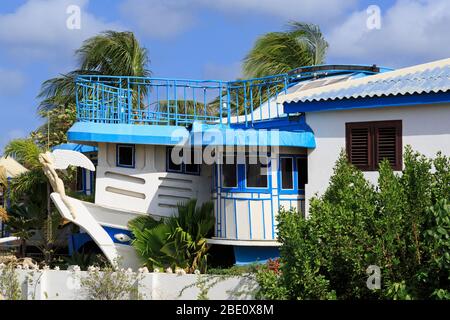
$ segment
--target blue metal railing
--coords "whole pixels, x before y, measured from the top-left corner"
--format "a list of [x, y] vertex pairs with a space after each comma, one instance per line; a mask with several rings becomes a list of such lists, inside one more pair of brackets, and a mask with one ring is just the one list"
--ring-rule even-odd
[[279, 117], [282, 113], [282, 106], [276, 103], [276, 97], [281, 93], [286, 93], [289, 87], [300, 81], [348, 73], [363, 73], [367, 75], [381, 72], [379, 67], [374, 66], [342, 65], [321, 65], [317, 66], [301, 67], [284, 74], [246, 80], [231, 81], [227, 82], [218, 80], [200, 80], [94, 75], [80, 75], [76, 81], [77, 116], [79, 121], [85, 121], [103, 123], [156, 124], [185, 126], [197, 121], [212, 123], [235, 123], [250, 126], [255, 122]]
[[[200, 80], [178, 79], [135, 77], [125, 77], [94, 75], [85, 75], [77, 77], [76, 84], [77, 120], [101, 123], [157, 124], [174, 125], [188, 125], [196, 121], [201, 121], [209, 123], [243, 123], [247, 125], [255, 121], [266, 120], [280, 115], [280, 110], [270, 116], [270, 105], [275, 103], [276, 96], [287, 89], [287, 74], [262, 78], [227, 82], [216, 80]], [[269, 115], [263, 116], [260, 109], [260, 115], [255, 117], [255, 110], [267, 101], [269, 111]]]

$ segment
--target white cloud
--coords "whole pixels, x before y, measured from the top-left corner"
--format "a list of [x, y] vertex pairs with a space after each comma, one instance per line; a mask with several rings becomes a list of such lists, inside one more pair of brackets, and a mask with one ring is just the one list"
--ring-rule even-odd
[[[0, 15], [0, 46], [11, 55], [18, 58], [22, 61], [27, 61], [35, 62], [37, 58], [55, 62], [63, 60], [66, 62], [73, 59], [73, 50], [77, 48], [83, 40], [99, 32], [109, 29], [114, 29], [121, 28], [116, 23], [105, 23], [87, 11], [88, 0], [28, 0], [12, 13]], [[66, 22], [70, 15], [66, 11], [69, 5], [76, 5], [80, 7], [81, 11], [81, 29], [71, 29], [67, 28]]]
[[141, 0], [125, 0], [120, 7], [121, 13], [145, 35], [158, 38], [165, 38], [178, 35], [195, 25], [200, 13], [205, 14], [204, 9], [216, 10], [232, 16], [250, 16], [256, 14], [262, 14], [289, 20], [296, 20], [327, 25], [335, 21], [356, 4], [357, 0], [349, 0], [343, 1], [337, 0], [243, 0]]
[[24, 87], [26, 81], [24, 74], [16, 70], [12, 70], [0, 68], [0, 94], [6, 96], [13, 95], [17, 93]]
[[449, 30], [450, 20], [450, 2], [446, 0], [398, 0], [395, 4], [382, 13], [381, 28], [369, 30], [366, 26], [367, 11], [356, 12], [349, 16], [345, 22], [327, 34], [330, 45], [329, 57], [333, 62], [374, 63], [381, 65], [397, 67], [410, 65], [450, 57], [450, 34]]

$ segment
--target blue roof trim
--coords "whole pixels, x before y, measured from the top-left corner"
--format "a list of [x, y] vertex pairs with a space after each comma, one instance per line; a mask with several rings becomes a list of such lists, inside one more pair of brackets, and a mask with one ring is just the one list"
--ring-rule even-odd
[[382, 97], [364, 98], [359, 98], [341, 99], [316, 101], [298, 102], [284, 103], [284, 113], [311, 112], [353, 109], [373, 108], [390, 107], [404, 106], [430, 104], [435, 104], [450, 103], [450, 92], [446, 92], [444, 93], [433, 93], [411, 94]]
[[96, 142], [119, 143], [141, 144], [174, 145], [190, 136], [186, 128], [178, 126], [152, 125], [118, 124], [97, 123], [89, 122], [77, 122], [72, 126], [68, 132], [68, 140], [80, 142]]
[[54, 150], [67, 150], [76, 151], [82, 153], [98, 152], [98, 148], [94, 146], [85, 145], [81, 144], [69, 143], [64, 143], [66, 144], [61, 144], [56, 146], [51, 149]]
[[306, 123], [304, 117], [291, 118], [286, 117], [273, 120], [258, 122], [252, 129], [241, 125], [234, 125], [206, 124], [198, 122], [194, 122], [190, 131], [185, 127], [175, 126], [147, 125], [119, 124], [111, 124], [84, 122], [76, 122], [68, 132], [69, 141], [143, 144], [174, 145], [189, 138], [192, 145], [238, 145], [261, 146], [287, 146], [312, 148], [316, 146], [313, 132]]

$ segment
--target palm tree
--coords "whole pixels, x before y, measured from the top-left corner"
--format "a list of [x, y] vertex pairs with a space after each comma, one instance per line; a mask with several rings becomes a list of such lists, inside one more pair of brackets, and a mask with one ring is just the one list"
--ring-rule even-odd
[[317, 25], [293, 21], [288, 23], [289, 29], [285, 32], [270, 32], [258, 38], [254, 46], [244, 59], [243, 66], [243, 72], [245, 77], [250, 78], [255, 78], [284, 73], [301, 66], [315, 65], [324, 63], [326, 53], [328, 45], [320, 29]]
[[128, 76], [145, 77], [150, 75], [151, 73], [147, 68], [149, 61], [147, 49], [141, 46], [132, 32], [127, 32], [105, 31], [105, 32], [85, 40], [80, 48], [75, 51], [79, 61], [79, 65], [77, 69], [73, 71], [45, 81], [42, 86], [38, 98], [44, 99], [40, 104], [40, 108], [45, 110], [62, 105], [75, 105], [75, 80], [79, 75], [88, 74], [93, 74], [117, 76]]
[[[47, 263], [51, 260], [51, 256], [56, 235], [55, 231], [61, 221], [61, 217], [52, 210], [49, 199], [49, 184], [43, 172], [41, 163], [39, 161], [39, 154], [45, 151], [31, 139], [16, 139], [9, 142], [5, 149], [5, 156], [13, 156], [16, 160], [29, 170], [11, 179], [10, 184], [10, 193], [13, 204], [9, 214], [8, 226], [11, 232], [19, 234], [23, 238], [21, 254], [25, 254], [25, 241], [34, 230], [41, 230], [44, 236], [43, 241], [39, 248], [43, 251]], [[26, 212], [26, 218], [21, 218]]]
[[128, 76], [145, 77], [150, 75], [150, 71], [146, 68], [149, 61], [148, 56], [147, 49], [141, 46], [132, 32], [125, 32], [107, 31], [99, 35], [87, 39], [80, 48], [76, 52], [80, 59], [80, 69], [86, 71], [95, 71], [101, 74], [107, 75]]
[[204, 272], [206, 268], [208, 245], [207, 247], [206, 238], [212, 235], [214, 224], [214, 206], [212, 202], [207, 202], [197, 207], [197, 199], [192, 199], [187, 202], [177, 206], [178, 215], [156, 221], [150, 216], [143, 216], [130, 221], [129, 226], [135, 237], [132, 243], [138, 254], [144, 263], [151, 269], [156, 268], [179, 267], [191, 273], [198, 269]]

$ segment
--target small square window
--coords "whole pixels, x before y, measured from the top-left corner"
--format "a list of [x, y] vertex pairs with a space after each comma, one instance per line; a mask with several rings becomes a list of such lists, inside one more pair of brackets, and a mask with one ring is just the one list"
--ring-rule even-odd
[[[167, 171], [170, 172], [182, 172], [182, 164], [177, 164], [173, 161], [172, 156], [173, 147], [168, 147], [167, 150]], [[180, 157], [182, 157], [182, 149], [180, 152]]]
[[196, 148], [190, 148], [191, 154], [189, 161], [185, 161], [191, 163], [185, 163], [185, 172], [191, 174], [199, 174], [200, 172], [200, 164], [194, 162], [198, 162], [199, 159], [201, 159], [201, 150], [195, 149]]
[[246, 186], [249, 188], [267, 188], [268, 184], [268, 161], [262, 161], [258, 158], [255, 162], [257, 163], [250, 163], [250, 157], [247, 157], [246, 172]]
[[281, 171], [281, 188], [284, 189], [293, 189], [294, 180], [293, 175], [294, 175], [293, 164], [293, 158], [282, 158], [280, 159]]
[[125, 167], [134, 168], [135, 164], [135, 146], [133, 145], [117, 145], [116, 149], [117, 153], [117, 161], [116, 165], [119, 167]]
[[[190, 159], [184, 159], [183, 151], [186, 149], [179, 149], [179, 155], [181, 163], [176, 165], [172, 154], [174, 147], [167, 147], [166, 159], [167, 157], [166, 168], [167, 172], [171, 172], [200, 175], [200, 164], [195, 163], [195, 153], [194, 148], [188, 149], [191, 153]], [[200, 155], [201, 160], [201, 150], [196, 150], [197, 154], [198, 152], [197, 159]]]
[[[222, 186], [225, 188], [236, 188], [238, 185], [237, 172], [237, 168], [236, 157], [234, 157], [233, 163], [229, 163], [231, 162], [229, 157], [224, 157], [223, 164], [221, 165], [222, 167]], [[228, 164], [227, 162], [228, 159]]]

